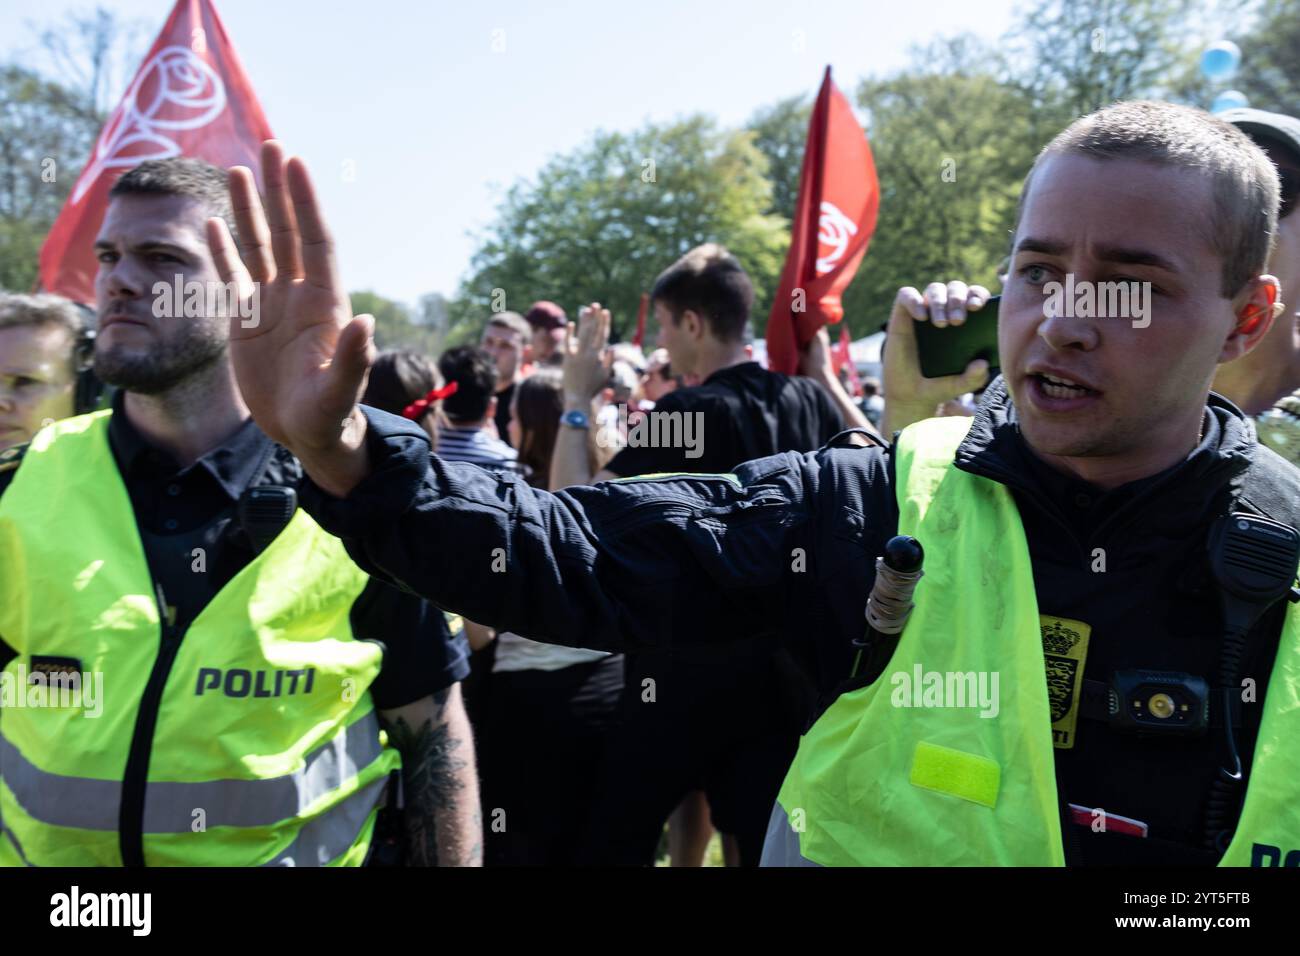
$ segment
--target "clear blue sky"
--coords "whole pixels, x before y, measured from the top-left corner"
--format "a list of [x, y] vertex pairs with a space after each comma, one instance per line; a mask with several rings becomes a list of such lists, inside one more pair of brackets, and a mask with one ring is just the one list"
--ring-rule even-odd
[[[536, 172], [550, 156], [572, 149], [597, 128], [622, 130], [695, 112], [711, 113], [727, 124], [741, 124], [757, 107], [816, 88], [828, 62], [841, 88], [850, 91], [861, 77], [906, 67], [910, 45], [964, 30], [994, 39], [1011, 25], [1012, 0], [663, 0], [657, 2], [542, 0], [215, 0], [276, 135], [307, 160], [316, 178], [338, 243], [344, 279], [351, 290], [367, 288], [410, 303], [427, 290], [453, 293], [476, 245], [471, 233], [488, 225], [505, 187]], [[0, 5], [0, 60], [35, 46], [27, 23], [58, 24], [69, 11], [91, 7], [94, 0], [4, 0]], [[148, 23], [138, 52], [143, 56], [172, 8], [171, 0], [103, 0], [116, 14]], [[492, 51], [494, 30], [504, 30], [505, 51]], [[343, 182], [343, 161], [354, 161], [355, 182]]]

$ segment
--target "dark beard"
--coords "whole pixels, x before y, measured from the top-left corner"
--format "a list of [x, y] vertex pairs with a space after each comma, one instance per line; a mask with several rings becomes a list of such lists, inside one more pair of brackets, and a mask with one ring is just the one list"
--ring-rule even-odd
[[197, 336], [164, 345], [160, 350], [149, 354], [131, 354], [123, 350], [97, 351], [94, 358], [94, 374], [101, 382], [143, 395], [157, 395], [168, 391], [220, 361], [226, 352], [227, 344], [224, 340], [203, 338]]

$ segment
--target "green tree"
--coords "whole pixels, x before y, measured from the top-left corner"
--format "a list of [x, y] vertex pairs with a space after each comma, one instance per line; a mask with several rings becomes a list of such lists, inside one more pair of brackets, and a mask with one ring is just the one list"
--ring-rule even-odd
[[448, 302], [445, 296], [437, 292], [431, 292], [422, 296], [418, 302], [415, 321], [420, 326], [440, 335], [445, 335], [449, 323]]
[[1293, 0], [1264, 0], [1257, 11], [1257, 18], [1252, 28], [1235, 39], [1243, 53], [1241, 70], [1233, 85], [1248, 96], [1253, 107], [1300, 116], [1300, 4]]
[[612, 309], [616, 334], [627, 338], [633, 330], [639, 297], [659, 272], [691, 247], [710, 240], [724, 243], [750, 271], [760, 298], [754, 315], [765, 317], [788, 240], [786, 219], [769, 212], [772, 196], [766, 157], [755, 146], [753, 132], [720, 130], [713, 120], [698, 115], [667, 125], [651, 124], [631, 133], [596, 133], [586, 145], [550, 161], [533, 180], [517, 183], [507, 193], [449, 313], [452, 330], [447, 342], [477, 333], [491, 309], [523, 311], [534, 299], [552, 299], [573, 312], [582, 303], [596, 300]]
[[745, 127], [755, 134], [754, 145], [767, 157], [772, 193], [770, 211], [788, 218], [793, 218], [798, 196], [799, 182], [811, 112], [811, 98], [805, 95], [785, 99], [755, 112]]
[[1204, 0], [1097, 0], [1088, 4], [1069, 0], [1036, 0], [1018, 18], [1020, 25], [1002, 40], [1004, 75], [1028, 94], [1032, 102], [1032, 129], [1045, 141], [1074, 119], [1120, 100], [1140, 98], [1177, 98], [1200, 52], [1196, 45], [1208, 20]]
[[924, 286], [928, 281], [960, 278], [997, 288], [996, 267], [1008, 251], [1009, 235], [1021, 184], [1040, 144], [1029, 129], [1030, 100], [1025, 90], [1002, 82], [996, 74], [996, 58], [989, 49], [968, 36], [939, 41], [913, 55], [913, 62], [944, 65], [942, 71], [912, 70], [886, 78], [865, 80], [856, 92], [859, 105], [870, 115], [868, 128], [882, 196], [877, 227], [867, 253], [845, 297], [845, 312], [854, 336], [875, 332], [887, 319], [896, 290], [902, 285]]
[[424, 336], [429, 345], [429, 354], [437, 355], [447, 347], [447, 338], [451, 330], [451, 302], [440, 292], [430, 292], [421, 296], [417, 303], [412, 319], [414, 325]]
[[[37, 279], [39, 249], [91, 151], [115, 98], [119, 96], [127, 80], [126, 66], [134, 61], [140, 27], [100, 7], [92, 13], [71, 13], [55, 26], [33, 29], [43, 56], [44, 73], [24, 63], [0, 64], [0, 288], [27, 290]], [[57, 83], [45, 74], [59, 77]]]
[[460, 294], [447, 302], [447, 330], [441, 341], [443, 350], [457, 346], [477, 343], [480, 338], [490, 310], [486, 309], [480, 299], [470, 293], [471, 281], [462, 284]]
[[88, 122], [67, 89], [19, 66], [0, 66], [0, 287], [26, 292], [36, 281], [39, 249], [91, 149], [98, 126]]
[[100, 5], [92, 11], [71, 11], [57, 24], [41, 28], [33, 26], [43, 58], [36, 66], [48, 75], [58, 77], [60, 86], [67, 91], [67, 103], [98, 131], [124, 91], [143, 54], [141, 39], [147, 24], [140, 20], [128, 20]]
[[435, 330], [417, 323], [411, 309], [402, 303], [385, 297], [371, 291], [350, 292], [353, 314], [371, 314], [375, 320], [375, 341], [378, 348], [385, 350], [403, 349], [416, 351], [436, 357], [439, 347], [438, 336]]

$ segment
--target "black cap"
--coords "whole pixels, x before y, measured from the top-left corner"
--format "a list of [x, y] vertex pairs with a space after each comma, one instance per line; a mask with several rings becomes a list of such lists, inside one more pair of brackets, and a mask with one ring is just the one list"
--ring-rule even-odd
[[1272, 141], [1280, 142], [1291, 150], [1297, 161], [1300, 161], [1300, 118], [1251, 108], [1237, 108], [1218, 113], [1217, 117], [1231, 123], [1253, 138], [1262, 137]]

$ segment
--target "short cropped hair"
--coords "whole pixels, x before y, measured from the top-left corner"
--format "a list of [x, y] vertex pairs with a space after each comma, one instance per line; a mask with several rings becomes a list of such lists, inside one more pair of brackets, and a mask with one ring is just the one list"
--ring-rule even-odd
[[656, 279], [651, 291], [651, 300], [665, 305], [676, 324], [686, 310], [697, 312], [718, 340], [725, 342], [742, 342], [754, 298], [753, 284], [738, 261], [722, 246], [710, 242], [690, 250]]
[[456, 382], [458, 390], [443, 400], [443, 412], [452, 423], [480, 421], [485, 417], [497, 384], [497, 367], [492, 355], [485, 350], [470, 346], [461, 346], [445, 351], [438, 361], [438, 369], [447, 383]]
[[80, 309], [75, 303], [61, 296], [45, 293], [35, 295], [0, 292], [0, 328], [52, 326], [65, 329], [69, 340], [69, 360], [74, 373], [78, 368], [77, 347], [81, 340], [85, 327]]
[[519, 334], [525, 343], [531, 341], [532, 335], [532, 327], [524, 317], [515, 311], [504, 311], [492, 314], [487, 323], [486, 327], [497, 326], [502, 327]]
[[1206, 228], [1210, 243], [1222, 260], [1221, 295], [1234, 297], [1250, 279], [1264, 272], [1276, 236], [1280, 189], [1278, 173], [1266, 154], [1240, 129], [1199, 109], [1156, 101], [1120, 102], [1078, 119], [1056, 137], [1041, 151], [1023, 185], [1016, 215], [1016, 233], [1036, 170], [1050, 156], [1073, 153], [1099, 160], [1124, 159], [1145, 161], [1171, 167], [1200, 170], [1210, 178], [1213, 201]]
[[226, 170], [202, 160], [188, 157], [174, 157], [168, 159], [148, 160], [127, 171], [114, 183], [109, 192], [110, 198], [125, 196], [184, 196], [198, 200], [205, 204], [213, 217], [222, 218], [226, 223], [232, 236], [238, 240], [229, 191], [229, 179]]

